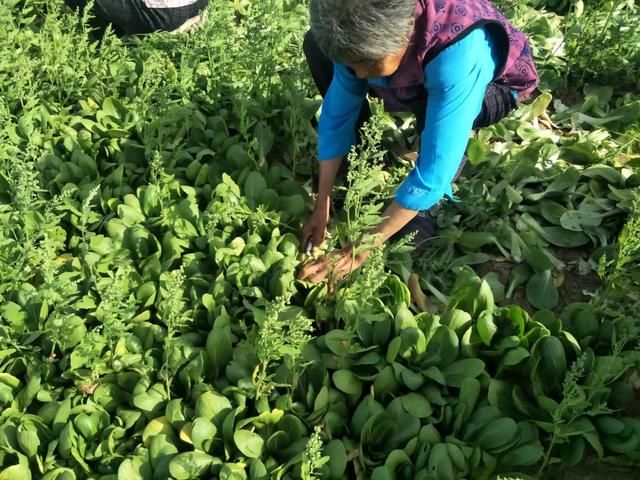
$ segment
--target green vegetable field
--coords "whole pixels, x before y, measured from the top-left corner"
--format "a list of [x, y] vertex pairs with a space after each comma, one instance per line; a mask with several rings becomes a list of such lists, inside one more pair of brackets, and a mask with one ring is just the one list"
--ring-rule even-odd
[[[469, 163], [454, 189], [456, 201], [444, 200], [437, 207], [439, 232], [419, 257], [403, 242], [376, 248], [362, 268], [337, 283], [335, 290], [296, 280], [305, 260], [297, 237], [312, 208], [316, 174], [316, 121], [321, 103], [301, 50], [309, 23], [307, 2], [303, 0], [211, 0], [206, 21], [195, 32], [118, 38], [111, 30], [98, 36], [60, 0], [3, 0], [0, 4], [0, 480], [325, 479], [422, 480], [557, 479], [630, 480], [640, 478], [640, 3], [633, 0], [500, 0], [495, 2], [530, 40], [541, 78], [540, 95], [497, 124], [479, 131], [468, 144]], [[412, 165], [397, 152], [407, 150], [416, 138], [412, 117], [385, 113], [372, 101], [374, 113], [337, 189], [327, 250], [346, 245], [375, 223]]]

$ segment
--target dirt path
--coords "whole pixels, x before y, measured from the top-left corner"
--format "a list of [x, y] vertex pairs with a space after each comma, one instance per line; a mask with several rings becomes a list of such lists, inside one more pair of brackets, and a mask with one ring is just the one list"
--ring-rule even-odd
[[640, 467], [631, 467], [612, 465], [604, 463], [593, 463], [589, 463], [571, 468], [555, 469], [551, 469], [546, 477], [547, 480], [640, 480]]

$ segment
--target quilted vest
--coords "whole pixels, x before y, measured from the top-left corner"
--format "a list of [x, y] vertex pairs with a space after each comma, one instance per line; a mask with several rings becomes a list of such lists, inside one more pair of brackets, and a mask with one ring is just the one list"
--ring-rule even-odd
[[502, 49], [501, 58], [507, 59], [499, 69], [493, 82], [505, 85], [517, 92], [520, 101], [534, 91], [538, 83], [538, 76], [527, 37], [511, 25], [500, 11], [487, 0], [416, 0], [415, 25], [408, 48], [397, 71], [391, 77], [387, 87], [369, 85], [372, 89], [384, 102], [386, 109], [390, 111], [411, 111], [411, 105], [415, 105], [416, 100], [425, 101], [427, 93], [424, 87], [424, 66], [443, 50], [463, 38], [474, 29], [482, 26], [492, 29], [495, 33], [494, 38], [499, 39], [496, 47]]

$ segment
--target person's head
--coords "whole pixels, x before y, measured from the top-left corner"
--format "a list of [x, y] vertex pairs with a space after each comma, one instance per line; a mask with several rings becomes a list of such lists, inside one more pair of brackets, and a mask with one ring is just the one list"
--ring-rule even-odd
[[359, 78], [365, 78], [389, 76], [397, 70], [406, 51], [413, 28], [416, 0], [310, 0], [311, 31], [319, 47], [330, 59], [351, 67]]

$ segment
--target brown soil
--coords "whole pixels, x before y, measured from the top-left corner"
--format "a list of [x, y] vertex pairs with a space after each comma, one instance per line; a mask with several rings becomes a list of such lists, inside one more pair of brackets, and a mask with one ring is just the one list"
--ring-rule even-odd
[[640, 467], [628, 466], [620, 466], [599, 462], [595, 459], [578, 466], [569, 468], [553, 468], [546, 474], [546, 479], [551, 480], [636, 480], [640, 479]]
[[553, 253], [557, 258], [564, 262], [566, 266], [562, 276], [564, 276], [563, 283], [558, 287], [560, 296], [560, 300], [557, 308], [560, 309], [572, 303], [589, 301], [590, 295], [596, 292], [602, 285], [601, 281], [597, 273], [592, 270], [585, 272], [579, 272], [579, 261], [584, 259], [584, 252], [578, 249], [556, 249]]
[[570, 106], [574, 105], [583, 101], [584, 96], [582, 91], [574, 89], [564, 88], [566, 89], [559, 89], [554, 93], [554, 97], [560, 99], [565, 105]]
[[[595, 293], [602, 284], [595, 271], [579, 272], [579, 262], [585, 253], [577, 249], [557, 249], [551, 252], [566, 265], [561, 272], [557, 272], [562, 282], [558, 288], [560, 299], [555, 311], [560, 311], [569, 304], [579, 302], [589, 302], [591, 294]], [[501, 258], [497, 258], [475, 268], [481, 277], [491, 272], [495, 272], [503, 285], [508, 286], [508, 280], [510, 272], [515, 265]], [[537, 310], [527, 301], [525, 286], [523, 285], [515, 289], [511, 298], [505, 299], [503, 303], [518, 305], [533, 315]]]

